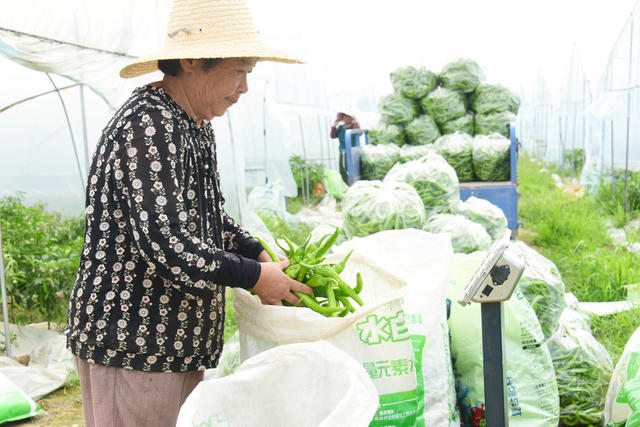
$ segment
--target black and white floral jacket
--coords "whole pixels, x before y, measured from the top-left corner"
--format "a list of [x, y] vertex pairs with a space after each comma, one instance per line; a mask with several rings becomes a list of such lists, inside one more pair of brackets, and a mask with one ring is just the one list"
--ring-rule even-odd
[[88, 178], [86, 202], [86, 232], [80, 266], [69, 304], [66, 332], [68, 346], [75, 355], [92, 363], [152, 372], [167, 371], [179, 372], [216, 367], [223, 344], [225, 286], [252, 288], [260, 275], [260, 265], [256, 260], [263, 247], [238, 225], [223, 211], [224, 199], [220, 190], [215, 141], [211, 124], [205, 121], [199, 127], [163, 89], [150, 86], [138, 87], [107, 125], [96, 148]]

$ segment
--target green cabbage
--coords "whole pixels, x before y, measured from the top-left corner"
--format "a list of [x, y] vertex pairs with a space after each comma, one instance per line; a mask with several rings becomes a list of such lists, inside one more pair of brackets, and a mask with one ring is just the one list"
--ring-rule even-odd
[[421, 99], [420, 104], [423, 110], [431, 116], [439, 125], [461, 117], [466, 113], [465, 97], [461, 94], [447, 89], [443, 87], [439, 87], [425, 97]]
[[474, 180], [473, 157], [473, 139], [469, 134], [457, 132], [456, 133], [444, 135], [437, 139], [435, 143], [436, 151], [455, 169], [459, 182], [468, 182]]
[[432, 117], [426, 114], [423, 114], [413, 119], [410, 123], [406, 125], [405, 129], [408, 141], [411, 145], [423, 145], [433, 143], [440, 135], [438, 127]]
[[423, 67], [408, 66], [399, 68], [390, 73], [390, 77], [394, 91], [407, 98], [414, 99], [418, 99], [422, 98], [435, 89], [437, 82], [437, 75]]
[[382, 97], [379, 101], [379, 105], [378, 105], [382, 120], [389, 124], [404, 124], [408, 123], [416, 117], [419, 113], [419, 107], [416, 101], [404, 97], [397, 94], [390, 94]]
[[481, 68], [476, 61], [469, 59], [458, 59], [444, 66], [439, 76], [441, 84], [448, 89], [464, 93], [469, 93], [474, 91], [483, 79], [483, 73]]

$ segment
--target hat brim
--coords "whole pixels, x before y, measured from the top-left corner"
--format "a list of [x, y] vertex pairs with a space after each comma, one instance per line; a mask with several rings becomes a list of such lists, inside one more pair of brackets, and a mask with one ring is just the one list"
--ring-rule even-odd
[[185, 47], [178, 49], [162, 49], [152, 54], [139, 58], [123, 67], [119, 73], [122, 78], [131, 78], [140, 76], [158, 70], [158, 60], [190, 58], [196, 59], [205, 58], [235, 58], [246, 57], [255, 58], [260, 61], [267, 61], [298, 64], [302, 64], [305, 62], [300, 59], [283, 51], [272, 48], [254, 40], [252, 40], [247, 43], [237, 42], [237, 41], [226, 44], [219, 44], [208, 49], [197, 46], [191, 48]]

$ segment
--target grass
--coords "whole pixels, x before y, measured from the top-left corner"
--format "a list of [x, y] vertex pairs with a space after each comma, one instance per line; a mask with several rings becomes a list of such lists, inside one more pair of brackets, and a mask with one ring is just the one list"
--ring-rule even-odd
[[[606, 232], [606, 219], [622, 226], [619, 210], [614, 203], [604, 203], [595, 195], [587, 193], [584, 197], [576, 198], [566, 196], [561, 189], [557, 188], [551, 176], [551, 171], [540, 172], [542, 164], [523, 156], [519, 162], [519, 218], [524, 227], [521, 238], [529, 243], [557, 266], [562, 275], [566, 291], [571, 292], [582, 302], [620, 301], [625, 299], [624, 285], [640, 282], [640, 258], [622, 247], [615, 247]], [[629, 311], [592, 319], [593, 334], [609, 351], [615, 364], [628, 339], [640, 324], [640, 307]]]

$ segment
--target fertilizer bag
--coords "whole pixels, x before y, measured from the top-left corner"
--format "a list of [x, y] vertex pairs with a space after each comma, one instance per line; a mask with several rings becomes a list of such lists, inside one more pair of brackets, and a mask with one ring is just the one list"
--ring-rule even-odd
[[609, 384], [604, 408], [605, 422], [607, 426], [612, 426], [631, 421], [636, 423], [630, 425], [635, 427], [640, 425], [640, 377], [640, 327], [638, 327], [626, 343], [624, 350], [617, 363]]
[[[379, 270], [362, 261], [360, 256], [354, 251], [347, 266], [360, 272], [365, 283], [360, 295], [366, 304], [344, 317], [325, 317], [305, 307], [264, 306], [257, 298], [244, 289], [234, 288], [234, 303], [240, 339], [241, 360], [245, 360], [271, 348], [281, 345], [326, 340], [351, 356], [363, 367], [375, 385], [379, 400], [379, 405], [370, 426], [414, 425], [418, 415], [416, 364], [410, 335], [406, 324], [401, 302], [405, 293], [397, 283], [397, 278], [391, 275], [382, 275]], [[345, 269], [340, 275], [348, 283], [355, 283], [355, 278], [349, 275], [354, 271]]]
[[[396, 230], [380, 232], [363, 238], [355, 238], [335, 248], [336, 259], [340, 259], [351, 250], [372, 269], [382, 276], [392, 275], [397, 277], [391, 280], [399, 285], [404, 285], [407, 293], [403, 301], [404, 314], [411, 337], [416, 363], [418, 404], [419, 404], [416, 426], [459, 426], [459, 419], [456, 409], [454, 378], [452, 372], [446, 312], [445, 294], [452, 254], [450, 239], [444, 235], [438, 235], [418, 230]], [[347, 264], [347, 275], [356, 275], [361, 261], [357, 261], [352, 265]]]
[[0, 424], [3, 423], [30, 418], [42, 413], [42, 411], [36, 403], [26, 394], [16, 386], [4, 375], [0, 373]]
[[326, 341], [283, 345], [263, 352], [247, 360], [232, 374], [223, 378], [208, 380], [199, 383], [181, 407], [176, 427], [219, 425], [234, 426], [262, 426], [266, 425], [298, 427], [368, 426], [378, 406], [378, 396], [375, 387], [364, 369], [351, 357]]
[[[505, 372], [507, 387], [507, 411], [508, 419], [510, 427], [557, 426], [559, 413], [558, 400], [558, 391], [552, 361], [547, 347], [543, 340], [543, 334], [534, 312], [517, 287], [511, 298], [503, 303], [502, 308], [504, 316], [504, 346]], [[451, 301], [451, 311], [449, 321], [451, 336], [451, 348], [458, 395], [458, 402], [463, 423], [467, 426], [484, 425], [484, 379], [480, 304], [473, 303], [464, 307], [457, 303], [468, 281], [486, 255], [486, 250], [468, 254], [455, 254], [453, 259], [448, 297]]]

